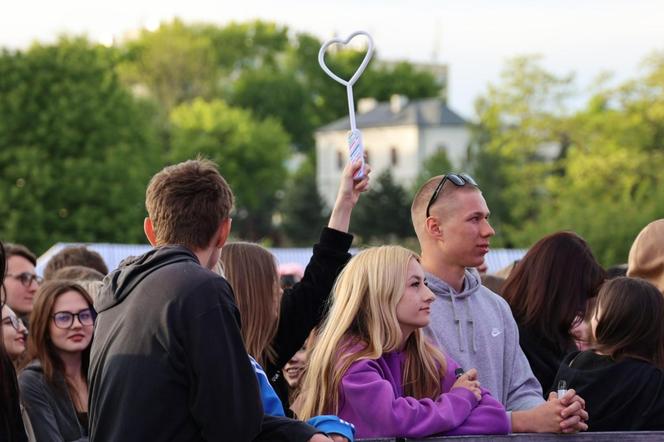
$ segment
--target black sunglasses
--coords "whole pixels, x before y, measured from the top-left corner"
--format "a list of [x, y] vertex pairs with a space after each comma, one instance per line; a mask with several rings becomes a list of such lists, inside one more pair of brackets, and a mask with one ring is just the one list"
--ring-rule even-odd
[[432, 195], [428, 203], [426, 210], [426, 217], [428, 218], [430, 215], [430, 208], [436, 200], [438, 196], [443, 188], [445, 182], [449, 181], [453, 184], [458, 187], [462, 187], [469, 184], [475, 187], [479, 187], [473, 178], [466, 174], [458, 174], [453, 173], [444, 175]]

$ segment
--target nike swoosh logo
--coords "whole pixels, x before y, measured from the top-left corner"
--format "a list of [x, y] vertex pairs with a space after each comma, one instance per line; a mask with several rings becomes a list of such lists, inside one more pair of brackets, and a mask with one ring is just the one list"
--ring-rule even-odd
[[491, 332], [492, 337], [496, 337], [502, 333], [502, 331], [496, 328], [493, 328]]

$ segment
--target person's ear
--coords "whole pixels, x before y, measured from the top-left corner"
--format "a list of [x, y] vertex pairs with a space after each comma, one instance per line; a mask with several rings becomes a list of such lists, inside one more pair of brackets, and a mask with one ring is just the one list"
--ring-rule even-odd
[[157, 240], [156, 236], [152, 222], [150, 218], [146, 217], [144, 220], [144, 232], [148, 240], [152, 246], [156, 246], [157, 244]]
[[215, 246], [220, 249], [226, 242], [230, 234], [232, 222], [232, 218], [226, 218], [221, 222], [217, 232], [216, 242]]
[[425, 228], [429, 236], [435, 239], [442, 239], [443, 231], [440, 222], [438, 218], [434, 216], [431, 216], [425, 220]]

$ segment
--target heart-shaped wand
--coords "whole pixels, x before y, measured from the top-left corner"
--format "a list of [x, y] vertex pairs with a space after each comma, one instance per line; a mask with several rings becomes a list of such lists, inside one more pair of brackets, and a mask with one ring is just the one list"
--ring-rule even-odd
[[[358, 159], [362, 161], [362, 166], [359, 171], [355, 174], [354, 179], [362, 179], [364, 175], [364, 152], [361, 132], [356, 128], [355, 109], [352, 87], [364, 71], [369, 62], [372, 57], [374, 48], [373, 41], [370, 35], [364, 31], [356, 31], [348, 36], [345, 40], [335, 38], [325, 41], [320, 49], [318, 56], [318, 60], [321, 67], [331, 78], [343, 85], [346, 86], [348, 102], [350, 126], [350, 130], [348, 134], [348, 140], [350, 156], [350, 161], [354, 162]], [[366, 36], [368, 42], [367, 51], [362, 62], [350, 80], [344, 80], [331, 71], [326, 64], [324, 58], [326, 50], [333, 44], [347, 45], [350, 41], [358, 35]]]

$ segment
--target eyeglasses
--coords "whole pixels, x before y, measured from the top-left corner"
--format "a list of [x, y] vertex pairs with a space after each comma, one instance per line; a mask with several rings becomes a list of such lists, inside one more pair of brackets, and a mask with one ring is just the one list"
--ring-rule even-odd
[[428, 218], [430, 215], [430, 208], [436, 200], [442, 189], [445, 182], [449, 181], [453, 184], [458, 187], [462, 187], [468, 184], [478, 188], [478, 185], [473, 178], [466, 174], [445, 174], [433, 193], [428, 203], [426, 210], [426, 217]]
[[96, 317], [94, 310], [90, 309], [85, 309], [75, 313], [64, 311], [56, 312], [52, 317], [57, 328], [67, 329], [72, 327], [74, 321], [74, 317], [78, 318], [81, 325], [86, 326], [93, 325]]
[[24, 332], [28, 332], [23, 321], [15, 316], [11, 315], [2, 319], [2, 324], [5, 324], [10, 325], [18, 332], [20, 332], [22, 326]]
[[28, 287], [32, 284], [33, 281], [36, 281], [39, 286], [43, 282], [43, 278], [35, 274], [28, 272], [24, 272], [19, 274], [7, 274], [6, 276], [14, 278], [20, 281], [23, 286]]

